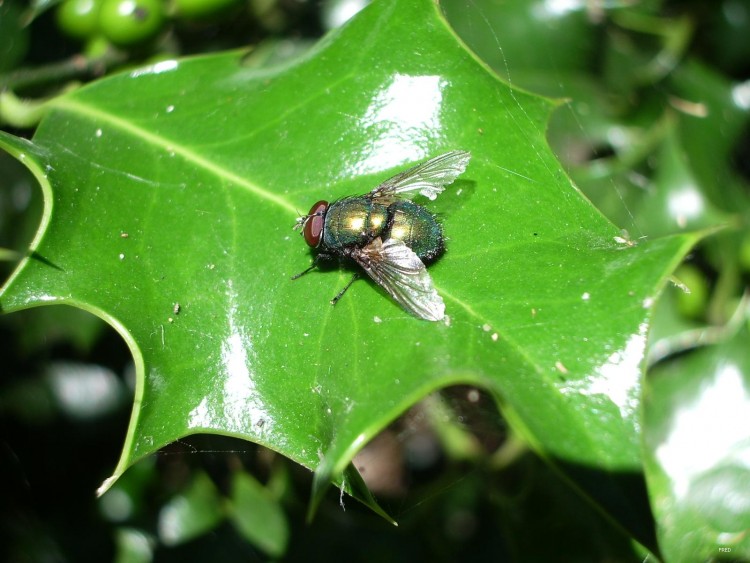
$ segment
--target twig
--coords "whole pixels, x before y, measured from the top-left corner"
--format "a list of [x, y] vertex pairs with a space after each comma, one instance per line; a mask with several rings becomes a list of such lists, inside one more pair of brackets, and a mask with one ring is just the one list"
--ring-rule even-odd
[[33, 68], [24, 68], [0, 75], [0, 91], [7, 90], [22, 91], [27, 88], [62, 83], [72, 80], [78, 80], [97, 77], [103, 75], [113, 66], [121, 64], [127, 60], [127, 56], [124, 52], [111, 48], [106, 50], [103, 55], [92, 58], [88, 58], [82, 55], [77, 55], [65, 60]]

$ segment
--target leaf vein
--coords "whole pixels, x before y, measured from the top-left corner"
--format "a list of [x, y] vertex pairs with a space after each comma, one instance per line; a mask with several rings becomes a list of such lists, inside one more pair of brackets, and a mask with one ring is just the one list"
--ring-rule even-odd
[[255, 195], [272, 203], [297, 216], [296, 207], [284, 198], [259, 186], [245, 178], [210, 161], [184, 145], [174, 142], [140, 127], [122, 118], [90, 105], [83, 104], [69, 98], [62, 98], [55, 101], [54, 107], [96, 120], [104, 121], [121, 130], [129, 133], [151, 144], [162, 148], [166, 151], [180, 155], [186, 160], [230, 183], [245, 189]]

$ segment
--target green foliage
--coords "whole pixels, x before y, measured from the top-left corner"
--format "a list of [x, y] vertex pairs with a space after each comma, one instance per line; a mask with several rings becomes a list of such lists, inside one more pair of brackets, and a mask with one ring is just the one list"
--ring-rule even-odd
[[0, 6], [0, 36], [3, 40], [0, 44], [0, 73], [11, 69], [23, 59], [26, 54], [28, 48], [29, 38], [28, 30], [24, 29], [22, 25], [22, 12], [21, 8], [18, 4], [11, 2], [3, 2]]
[[161, 542], [168, 546], [185, 543], [201, 535], [214, 528], [223, 517], [219, 496], [213, 483], [208, 476], [200, 472], [185, 491], [175, 496], [161, 508], [159, 515], [158, 530]]
[[[317, 471], [323, 481], [340, 474], [363, 443], [418, 398], [448, 383], [471, 382], [489, 387], [504, 400], [520, 430], [551, 457], [612, 470], [632, 470], [639, 462], [634, 405], [648, 313], [660, 285], [693, 239], [678, 236], [632, 246], [570, 187], [545, 145], [542, 126], [550, 104], [509, 89], [484, 70], [456, 43], [428, 2], [392, 21], [393, 5], [380, 2], [296, 66], [255, 73], [236, 53], [161, 64], [111, 78], [54, 100], [31, 145], [5, 137], [7, 149], [30, 161], [48, 192], [45, 218], [32, 256], [25, 260], [1, 296], [4, 311], [53, 302], [73, 304], [98, 313], [121, 331], [136, 356], [138, 384], [133, 422], [116, 477], [136, 460], [181, 437], [200, 430], [237, 435], [264, 444]], [[473, 159], [462, 187], [444, 197], [445, 230], [452, 239], [447, 257], [433, 267], [435, 282], [448, 303], [450, 322], [433, 327], [417, 322], [371, 286], [361, 282], [336, 310], [327, 303], [346, 273], [329, 272], [291, 283], [288, 277], [307, 263], [305, 246], [289, 232], [297, 211], [317, 199], [367, 191], [395, 168], [454, 147], [472, 151]], [[411, 46], [419, 36], [430, 36], [416, 54]], [[354, 62], [347, 55], [359, 45], [368, 45]], [[213, 104], [215, 111], [202, 115], [199, 109]]]
[[[684, 437], [686, 421], [721, 409], [711, 395], [732, 371], [733, 398], [722, 390], [730, 412], [741, 418], [748, 371], [741, 358], [747, 311], [742, 295], [747, 251], [747, 181], [730, 166], [748, 122], [744, 90], [711, 67], [685, 55], [696, 30], [687, 16], [663, 17], [658, 5], [554, 12], [548, 2], [441, 2], [459, 40], [432, 1], [379, 0], [306, 52], [306, 44], [268, 44], [248, 54], [230, 51], [133, 67], [51, 99], [31, 142], [0, 131], [0, 146], [30, 169], [44, 192], [44, 213], [27, 255], [0, 291], [0, 306], [4, 312], [61, 303], [94, 313], [117, 330], [135, 359], [135, 402], [123, 451], [101, 502], [109, 506], [126, 493], [132, 516], [108, 518], [124, 524], [115, 538], [120, 560], [140, 560], [157, 544], [174, 548], [211, 534], [236, 534], [269, 555], [298, 554], [299, 531], [284, 516], [277, 468], [265, 487], [233, 465], [222, 477], [199, 470], [158, 502], [162, 528], [143, 536], [134, 520], [157, 472], [131, 489], [130, 480], [148, 455], [197, 432], [255, 441], [315, 472], [312, 509], [322, 502], [331, 481], [385, 517], [351, 462], [367, 443], [423, 397], [451, 385], [466, 384], [483, 388], [508, 422], [512, 436], [491, 458], [439, 400], [430, 401], [431, 427], [451, 461], [445, 505], [424, 516], [423, 527], [449, 526], [444, 543], [462, 542], [458, 514], [490, 513], [474, 529], [485, 533], [492, 552], [550, 559], [537, 537], [553, 538], [554, 553], [583, 559], [630, 556], [628, 538], [673, 561], [746, 555], [746, 483], [747, 427], [722, 416], [692, 453]], [[290, 227], [314, 201], [365, 192], [409, 165], [452, 149], [471, 150], [472, 160], [465, 174], [434, 202], [422, 202], [441, 217], [448, 240], [447, 254], [429, 269], [450, 316], [445, 323], [425, 323], [408, 315], [372, 282], [358, 281], [335, 308], [328, 303], [352, 274], [344, 264], [289, 280], [310, 263], [308, 248]], [[571, 498], [567, 485], [539, 470], [539, 462], [518, 454], [528, 446], [609, 517], [614, 527]], [[694, 244], [707, 235], [694, 260], [676, 274], [693, 292], [689, 297], [664, 284]], [[161, 23], [150, 30], [167, 39], [141, 48], [156, 53], [177, 36]], [[557, 533], [540, 531], [532, 522], [566, 523]], [[565, 105], [527, 93], [516, 86], [573, 101]], [[489, 472], [468, 479], [457, 460]], [[519, 496], [507, 483], [521, 479], [531, 493]], [[93, 338], [90, 328], [78, 331], [81, 349]], [[503, 525], [509, 546], [491, 540]], [[8, 404], [21, 404], [23, 394], [9, 394]], [[574, 537], [599, 538], [584, 548]], [[645, 380], [642, 402], [643, 369], [658, 361]]]
[[[676, 356], [671, 362], [659, 364], [648, 377], [649, 393], [643, 423], [647, 479], [663, 556], [672, 561], [699, 561], [715, 558], [750, 558], [747, 539], [746, 467], [731, 461], [748, 454], [749, 427], [739, 413], [747, 410], [748, 369], [736, 354], [738, 343], [746, 339], [747, 303], [739, 300], [748, 281], [740, 269], [748, 229], [747, 150], [748, 103], [747, 82], [733, 82], [719, 71], [685, 55], [691, 42], [713, 45], [725, 70], [737, 73], [737, 61], [746, 48], [735, 41], [749, 4], [725, 2], [720, 9], [663, 17], [658, 4], [631, 9], [614, 7], [606, 13], [573, 9], [554, 15], [550, 4], [538, 2], [511, 3], [511, 9], [461, 10], [462, 3], [447, 1], [446, 6], [463, 38], [501, 74], [514, 82], [550, 95], [572, 98], [568, 112], [558, 112], [552, 119], [549, 138], [580, 187], [604, 213], [638, 240], [697, 229], [731, 225], [734, 229], [716, 234], [704, 243], [695, 263], [684, 265], [676, 275], [682, 288], [671, 288], [655, 312], [649, 354], [653, 362]], [[528, 49], [514, 22], [519, 19], [559, 48]], [[717, 345], [682, 359], [681, 352], [709, 344]], [[609, 26], [603, 37], [597, 34], [603, 29], [594, 22]], [[739, 75], [747, 79], [747, 67]]]
[[236, 472], [233, 477], [232, 504], [231, 516], [235, 525], [248, 540], [270, 555], [276, 557], [283, 555], [286, 551], [288, 539], [288, 527], [283, 510], [265, 487], [246, 473]]
[[175, 8], [178, 15], [187, 19], [194, 19], [208, 17], [213, 17], [238, 4], [238, 0], [175, 0]]
[[647, 472], [665, 557], [671, 561], [709, 560], [723, 555], [745, 557], [750, 553], [750, 538], [746, 535], [750, 525], [750, 471], [742, 457], [747, 456], [750, 403], [750, 367], [747, 354], [748, 326], [744, 324], [719, 344], [655, 369], [645, 391], [644, 418]]

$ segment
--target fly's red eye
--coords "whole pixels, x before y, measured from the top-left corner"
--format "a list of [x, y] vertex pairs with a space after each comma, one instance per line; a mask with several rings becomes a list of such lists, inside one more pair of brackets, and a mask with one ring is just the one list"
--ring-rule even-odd
[[310, 246], [315, 248], [320, 244], [324, 227], [325, 213], [329, 205], [327, 201], [321, 200], [313, 205], [308, 214], [308, 219], [305, 224], [303, 233], [306, 242]]

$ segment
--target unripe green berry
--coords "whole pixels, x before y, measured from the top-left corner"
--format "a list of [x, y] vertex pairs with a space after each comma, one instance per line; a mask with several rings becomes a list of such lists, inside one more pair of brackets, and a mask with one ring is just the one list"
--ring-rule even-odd
[[689, 289], [690, 293], [680, 291], [677, 295], [677, 307], [680, 313], [686, 317], [696, 319], [701, 318], [705, 315], [708, 299], [709, 288], [708, 283], [702, 271], [692, 264], [682, 264], [675, 273], [675, 277]]
[[126, 47], [138, 44], [154, 37], [161, 29], [165, 19], [163, 3], [159, 0], [104, 0], [101, 8], [99, 21], [101, 30], [105, 37], [110, 40], [113, 44]]
[[101, 0], [64, 0], [58, 7], [56, 15], [59, 28], [68, 36], [79, 39], [87, 39], [94, 36], [98, 32], [99, 18], [99, 12], [101, 5]]

